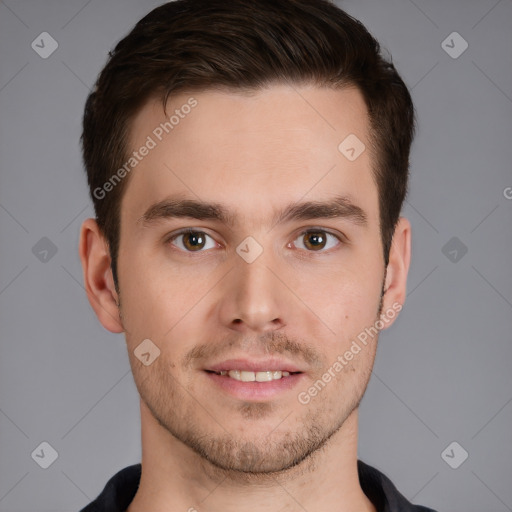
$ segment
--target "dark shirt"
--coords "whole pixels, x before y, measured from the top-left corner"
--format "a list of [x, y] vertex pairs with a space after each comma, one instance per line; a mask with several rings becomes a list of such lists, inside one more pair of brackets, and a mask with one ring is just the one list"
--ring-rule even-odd
[[[436, 512], [432, 509], [422, 506], [412, 504], [400, 493], [389, 479], [381, 472], [358, 459], [358, 473], [362, 490], [374, 505], [378, 512]], [[84, 508], [79, 512], [125, 512], [132, 501], [137, 491], [141, 475], [141, 463], [127, 467], [120, 471], [110, 479], [97, 499]]]

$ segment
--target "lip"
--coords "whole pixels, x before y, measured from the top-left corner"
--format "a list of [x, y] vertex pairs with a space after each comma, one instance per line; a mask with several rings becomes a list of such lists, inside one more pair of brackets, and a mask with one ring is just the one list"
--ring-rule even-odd
[[276, 398], [297, 386], [305, 377], [305, 373], [299, 373], [291, 374], [287, 377], [282, 377], [281, 379], [264, 382], [259, 382], [255, 381], [249, 382], [245, 382], [236, 380], [227, 376], [222, 376], [212, 372], [203, 371], [203, 374], [219, 389], [235, 398], [246, 401], [267, 401]]
[[204, 368], [207, 371], [217, 372], [227, 370], [235, 370], [259, 372], [260, 371], [287, 371], [291, 373], [299, 372], [303, 372], [305, 371], [290, 362], [282, 359], [273, 358], [269, 358], [262, 360], [250, 360], [241, 358], [239, 359], [232, 359], [223, 361]]
[[[263, 360], [251, 360], [241, 358], [226, 360], [212, 365], [208, 365], [203, 371], [204, 375], [219, 389], [237, 399], [248, 401], [267, 401], [276, 398], [294, 388], [304, 379], [306, 375], [302, 369], [290, 362], [283, 359], [275, 358], [267, 358]], [[234, 379], [227, 376], [222, 376], [213, 372], [219, 372], [224, 370], [234, 370], [258, 372], [261, 371], [288, 371], [290, 375], [277, 380], [261, 382], [254, 381], [250, 382], [245, 382]]]

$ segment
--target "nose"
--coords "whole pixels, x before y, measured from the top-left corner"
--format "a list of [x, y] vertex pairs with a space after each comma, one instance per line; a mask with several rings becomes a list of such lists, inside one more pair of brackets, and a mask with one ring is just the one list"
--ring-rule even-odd
[[255, 262], [248, 263], [241, 259], [235, 262], [235, 267], [226, 277], [223, 281], [223, 285], [219, 291], [222, 295], [218, 301], [220, 321], [228, 328], [239, 332], [251, 332], [262, 333], [280, 329], [286, 325], [289, 315], [289, 308], [292, 302], [290, 293], [278, 278], [279, 272], [269, 267], [270, 260], [261, 256]]

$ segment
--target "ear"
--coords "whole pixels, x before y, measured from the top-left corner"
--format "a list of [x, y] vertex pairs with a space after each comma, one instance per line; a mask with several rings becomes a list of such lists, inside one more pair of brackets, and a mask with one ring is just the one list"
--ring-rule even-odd
[[114, 284], [112, 272], [110, 267], [111, 261], [108, 245], [95, 219], [89, 218], [82, 223], [80, 234], [79, 255], [82, 263], [84, 284], [88, 299], [100, 322], [106, 329], [114, 333], [119, 333], [124, 331], [117, 304], [119, 300]]
[[[409, 221], [404, 217], [400, 217], [396, 226], [391, 245], [387, 269], [383, 300], [382, 315], [388, 310], [392, 309], [396, 312], [401, 310], [406, 297], [406, 291], [407, 277], [410, 264], [411, 252], [411, 226]], [[388, 318], [384, 323], [386, 328], [393, 324], [396, 317], [394, 314], [392, 319]]]

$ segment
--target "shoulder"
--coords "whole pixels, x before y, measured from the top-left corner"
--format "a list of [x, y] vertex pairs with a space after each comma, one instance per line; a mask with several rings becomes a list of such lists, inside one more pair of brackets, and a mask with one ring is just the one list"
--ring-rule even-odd
[[121, 470], [112, 477], [111, 477], [98, 497], [92, 502], [79, 512], [124, 512], [133, 499], [137, 491], [139, 485], [141, 474], [141, 464], [139, 463], [125, 468]]
[[377, 469], [358, 459], [358, 471], [361, 488], [376, 508], [378, 512], [437, 512], [434, 510], [424, 506], [413, 504], [402, 495], [388, 477]]

